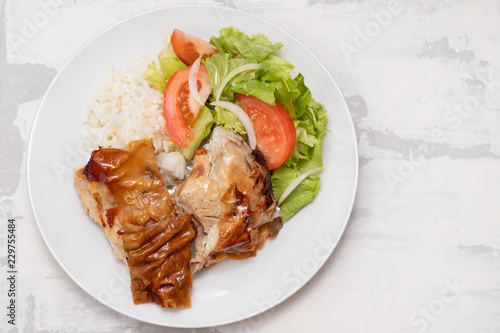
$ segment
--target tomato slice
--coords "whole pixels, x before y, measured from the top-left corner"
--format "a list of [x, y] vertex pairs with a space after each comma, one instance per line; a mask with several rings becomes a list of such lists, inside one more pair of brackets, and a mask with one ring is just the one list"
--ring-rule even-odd
[[[176, 71], [170, 78], [167, 83], [164, 94], [164, 117], [166, 121], [167, 130], [174, 142], [179, 145], [187, 147], [194, 137], [192, 129], [200, 112], [204, 105], [200, 105], [192, 96], [189, 92], [189, 87], [188, 83], [191, 66], [184, 69]], [[212, 89], [208, 72], [204, 66], [200, 65], [197, 78], [198, 92], [203, 101], [207, 100]]]
[[270, 170], [274, 169], [282, 165], [292, 154], [295, 148], [296, 140], [296, 132], [293, 120], [287, 110], [276, 101], [276, 106], [272, 106], [250, 95], [245, 95], [237, 94], [235, 96], [238, 101], [240, 106], [248, 115], [253, 123], [256, 135], [257, 146], [264, 156]]
[[192, 65], [199, 56], [203, 55], [202, 59], [205, 59], [211, 55], [220, 52], [216, 47], [203, 40], [199, 38], [186, 33], [178, 29], [174, 29], [170, 41], [174, 52], [179, 59], [188, 66]]

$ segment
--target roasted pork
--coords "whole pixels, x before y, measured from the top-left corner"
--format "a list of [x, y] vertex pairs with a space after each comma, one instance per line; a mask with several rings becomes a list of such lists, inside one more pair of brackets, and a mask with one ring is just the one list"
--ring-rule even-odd
[[187, 179], [176, 188], [174, 198], [176, 205], [183, 211], [195, 216], [197, 225], [197, 238], [195, 242], [196, 253], [192, 261], [192, 270], [195, 272], [225, 258], [242, 259], [256, 255], [257, 248], [261, 247], [267, 237], [275, 237], [282, 226], [281, 218], [276, 217], [276, 203], [272, 190], [269, 173], [264, 157], [259, 151], [251, 149], [241, 137], [221, 127], [216, 127], [208, 144], [196, 150], [193, 160], [193, 168]]
[[125, 261], [129, 267], [134, 304], [154, 302], [164, 307], [181, 308], [191, 306], [190, 294], [192, 283], [192, 275], [190, 267], [191, 247], [195, 234], [191, 223], [192, 217], [188, 212], [177, 216], [174, 212], [173, 200], [167, 189], [156, 164], [154, 148], [150, 139], [130, 142], [125, 149], [101, 149], [94, 151], [87, 165], [75, 172], [75, 185], [85, 209], [94, 220], [102, 225], [113, 247], [117, 258]]

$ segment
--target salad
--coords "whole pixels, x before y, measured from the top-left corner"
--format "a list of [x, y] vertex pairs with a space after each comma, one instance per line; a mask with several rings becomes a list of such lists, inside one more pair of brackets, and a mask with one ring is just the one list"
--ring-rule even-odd
[[187, 158], [191, 158], [195, 150], [202, 145], [215, 126], [222, 126], [244, 137], [253, 149], [260, 149], [270, 170], [273, 191], [279, 206], [282, 220], [286, 221], [302, 207], [314, 199], [320, 185], [320, 177], [313, 175], [322, 169], [322, 142], [326, 129], [327, 116], [323, 105], [315, 101], [305, 83], [304, 76], [300, 73], [293, 77], [294, 65], [278, 55], [283, 44], [270, 42], [267, 37], [260, 34], [249, 36], [233, 27], [220, 29], [220, 36], [211, 37], [209, 42], [176, 29], [167, 40], [156, 61], [148, 65], [144, 78], [164, 94], [164, 114], [167, 130], [174, 143], [182, 147], [180, 152]]

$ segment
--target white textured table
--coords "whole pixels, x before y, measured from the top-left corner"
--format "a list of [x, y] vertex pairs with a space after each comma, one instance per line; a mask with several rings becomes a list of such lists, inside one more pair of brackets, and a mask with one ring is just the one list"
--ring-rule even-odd
[[[182, 3], [178, 1], [2, 0], [0, 11], [0, 105], [1, 147], [0, 212], [1, 294], [1, 332], [316, 332], [500, 332], [500, 2], [495, 0], [423, 1], [329, 0], [257, 1], [218, 0], [197, 2], [233, 7], [256, 15], [275, 23], [305, 43], [321, 60], [335, 79], [346, 99], [357, 129], [360, 162], [358, 195], [349, 225], [336, 251], [317, 275], [300, 291], [282, 304], [258, 317], [226, 326], [194, 330], [166, 329], [136, 321], [108, 309], [81, 290], [60, 268], [44, 244], [31, 210], [26, 187], [26, 146], [33, 117], [42, 96], [54, 76], [68, 58], [86, 41], [107, 26], [146, 9]], [[9, 285], [7, 278], [7, 220], [16, 219], [18, 271], [16, 327], [7, 323], [6, 310]]]

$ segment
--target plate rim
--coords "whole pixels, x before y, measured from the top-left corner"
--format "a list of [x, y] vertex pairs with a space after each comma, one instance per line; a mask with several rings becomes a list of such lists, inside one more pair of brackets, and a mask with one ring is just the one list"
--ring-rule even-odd
[[[181, 328], [201, 328], [226, 325], [242, 321], [259, 315], [277, 306], [294, 295], [318, 273], [334, 252], [344, 234], [351, 217], [358, 189], [359, 173], [359, 155], [357, 138], [354, 123], [345, 99], [335, 80], [325, 66], [311, 50], [299, 39], [284, 29], [268, 20], [254, 14], [241, 10], [225, 6], [204, 4], [185, 4], [181, 5], [168, 5], [140, 11], [116, 22], [101, 30], [80, 46], [61, 66], [49, 85], [40, 101], [34, 116], [28, 141], [26, 164], [27, 184], [30, 203], [36, 223], [45, 244], [58, 264], [74, 283], [94, 299], [108, 308], [121, 314], [139, 321], [164, 327]], [[31, 166], [33, 139], [33, 131], [37, 124], [40, 116], [40, 112], [44, 105], [49, 93], [61, 74], [72, 61], [78, 55], [90, 44], [96, 39], [115, 27], [135, 18], [144, 15], [154, 12], [178, 8], [190, 8], [195, 7], [217, 9], [242, 14], [270, 25], [295, 41], [312, 57], [313, 57], [327, 75], [342, 98], [341, 102], [348, 114], [349, 127], [354, 139], [354, 178], [351, 187], [353, 191], [348, 209], [340, 232], [332, 243], [331, 248], [328, 253], [308, 277], [277, 301], [266, 307], [260, 308], [244, 316], [213, 324], [187, 325], [167, 324], [141, 318], [133, 314], [127, 313], [105, 302], [92, 293], [75, 278], [62, 263], [47, 240], [38, 218], [33, 200], [31, 185]]]

